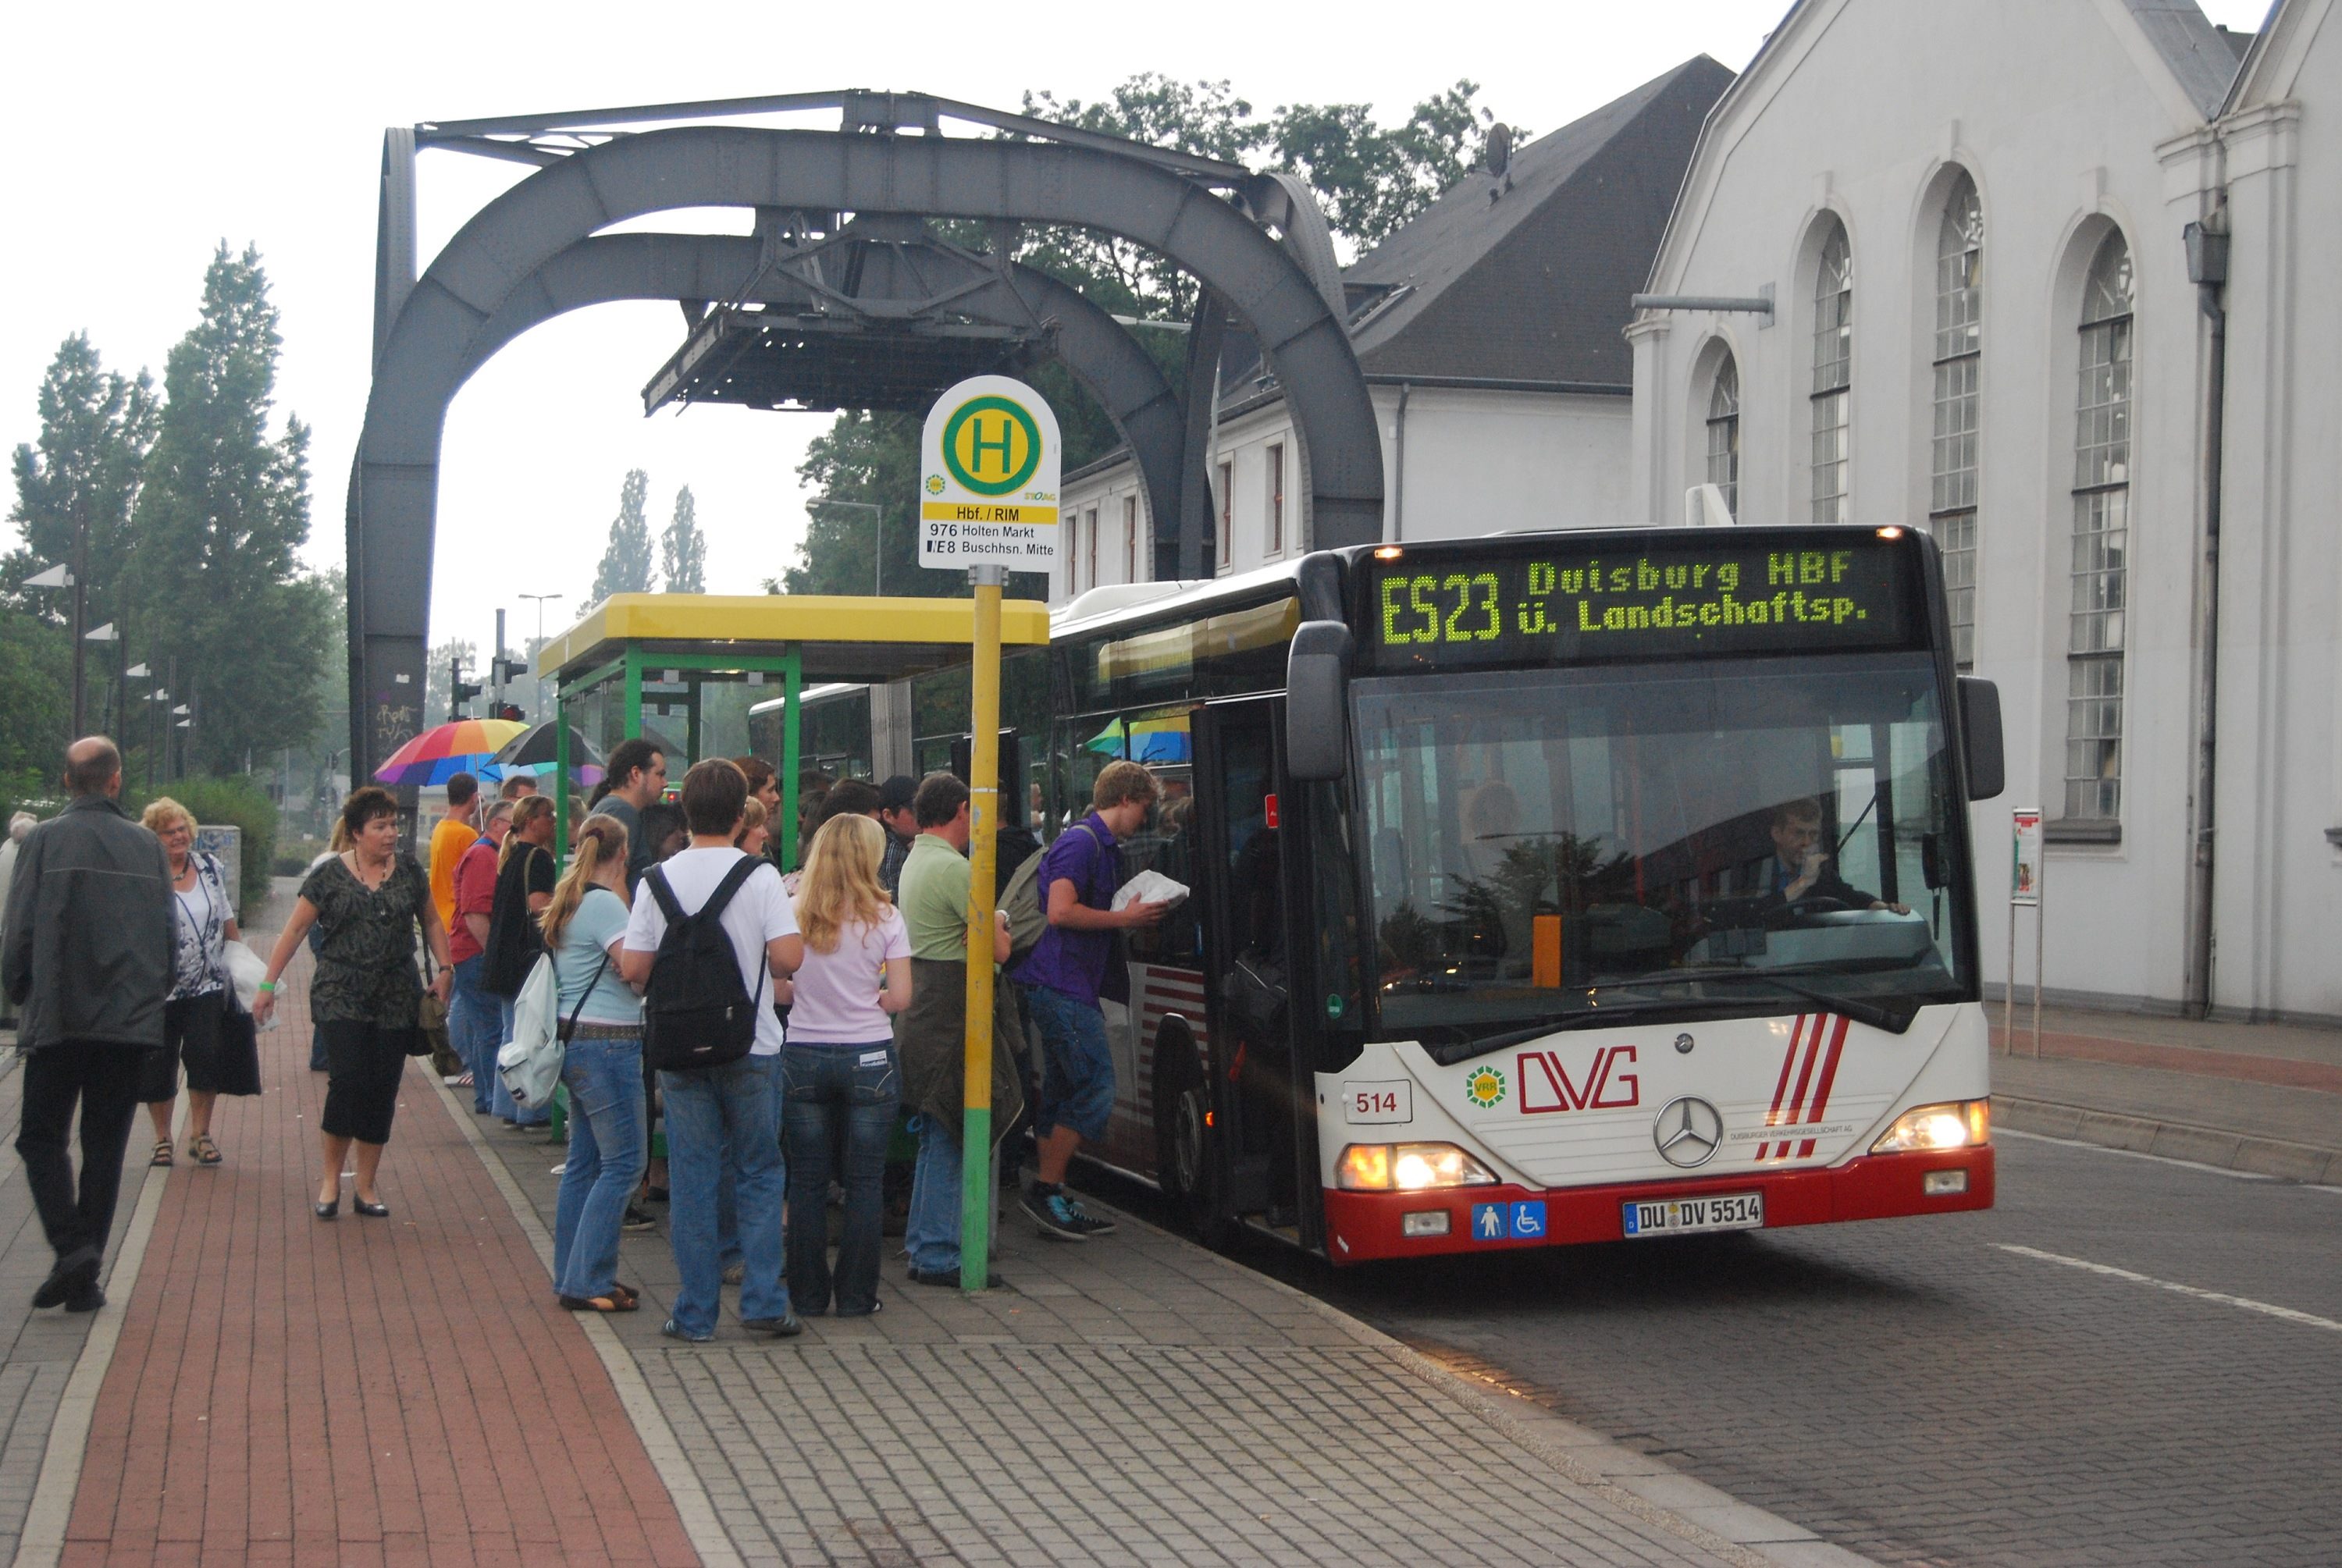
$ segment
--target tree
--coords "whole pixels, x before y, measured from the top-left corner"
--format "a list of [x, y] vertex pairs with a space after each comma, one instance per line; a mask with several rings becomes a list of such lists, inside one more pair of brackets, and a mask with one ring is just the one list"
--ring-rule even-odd
[[131, 518], [135, 544], [128, 564], [129, 611], [154, 668], [177, 661], [175, 696], [195, 705], [193, 767], [219, 774], [242, 771], [246, 758], [305, 741], [316, 731], [318, 680], [332, 614], [322, 582], [302, 573], [295, 553], [308, 533], [307, 427], [294, 415], [273, 440], [268, 430], [280, 345], [279, 319], [256, 247], [235, 255], [223, 242], [206, 271], [198, 323], [169, 353], [165, 379], [165, 400]]
[[1420, 213], [1463, 178], [1485, 150], [1488, 112], [1475, 105], [1478, 85], [1463, 79], [1446, 91], [1416, 105], [1406, 122], [1387, 131], [1373, 123], [1368, 105], [1281, 105], [1266, 130], [1277, 168], [1301, 175], [1319, 195], [1336, 239], [1355, 253], [1370, 247]]
[[676, 493], [672, 520], [661, 540], [661, 574], [666, 593], [705, 594], [706, 540], [696, 524], [696, 501], [687, 484]]
[[24, 544], [0, 566], [9, 591], [45, 565], [73, 564], [78, 526], [85, 524], [87, 611], [92, 625], [122, 619], [125, 565], [131, 545], [130, 524], [146, 456], [155, 441], [160, 408], [149, 375], [143, 370], [133, 379], [105, 370], [85, 332], [64, 340], [45, 374], [36, 399], [42, 429], [36, 444], [17, 445], [12, 458], [16, 497], [7, 517], [22, 533]]
[[40, 616], [0, 604], [0, 796], [11, 800], [56, 795], [70, 720], [70, 654], [66, 631]]
[[652, 590], [653, 546], [646, 519], [647, 474], [641, 469], [630, 469], [622, 483], [619, 510], [611, 525], [608, 542], [597, 569], [591, 597], [597, 602], [619, 593], [645, 593]]

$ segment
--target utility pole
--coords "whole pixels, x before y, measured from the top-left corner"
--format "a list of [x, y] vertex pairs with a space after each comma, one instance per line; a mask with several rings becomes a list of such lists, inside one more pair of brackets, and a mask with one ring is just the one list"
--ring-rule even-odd
[[72, 631], [72, 736], [76, 741], [86, 733], [84, 639], [86, 610], [86, 494], [76, 494], [74, 557], [71, 569], [73, 592]]
[[495, 612], [495, 627], [491, 677], [493, 691], [491, 717], [500, 717], [505, 705], [505, 610], [500, 607]]

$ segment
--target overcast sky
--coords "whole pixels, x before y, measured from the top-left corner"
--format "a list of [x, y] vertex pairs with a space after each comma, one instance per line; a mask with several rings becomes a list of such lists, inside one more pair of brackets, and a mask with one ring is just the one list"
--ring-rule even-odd
[[[537, 7], [412, 0], [394, 5], [39, 4], [15, 11], [0, 61], [0, 137], [13, 231], [5, 253], [9, 307], [0, 313], [0, 445], [34, 439], [37, 381], [63, 336], [85, 328], [111, 367], [155, 371], [195, 318], [202, 275], [217, 241], [259, 245], [281, 310], [285, 342], [277, 405], [314, 426], [312, 564], [339, 563], [345, 484], [367, 391], [377, 172], [383, 127], [434, 120], [862, 86], [916, 90], [1013, 109], [1026, 86], [1091, 98], [1141, 70], [1188, 79], [1226, 77], [1261, 110], [1289, 102], [1368, 101], [1385, 124], [1464, 75], [1504, 120], [1549, 131], [1703, 51], [1738, 70], [1781, 14], [1784, 0], [1642, 0], [1637, 4], [1486, 4], [1449, 12], [1191, 0], [1176, 6], [894, 5], [771, 6], [570, 3]], [[535, 330], [484, 367], [450, 408], [443, 463], [431, 635], [489, 642], [495, 608], [509, 608], [515, 644], [536, 624], [520, 593], [563, 594], [545, 624], [563, 624], [588, 588], [626, 469], [649, 472], [655, 532], [687, 482], [709, 542], [709, 589], [745, 593], [793, 561], [805, 518], [796, 465], [831, 416], [701, 408], [645, 420], [638, 393], [681, 338], [674, 305], [639, 303], [574, 314]], [[526, 171], [444, 152], [421, 159], [422, 265], [483, 202]], [[2216, 23], [2257, 26], [2262, 0], [2205, 0]]]

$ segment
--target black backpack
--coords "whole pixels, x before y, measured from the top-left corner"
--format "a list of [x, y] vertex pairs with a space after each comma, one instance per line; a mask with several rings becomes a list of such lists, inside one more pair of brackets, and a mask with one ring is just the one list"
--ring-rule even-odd
[[736, 951], [720, 922], [726, 906], [751, 874], [767, 863], [745, 856], [729, 871], [699, 911], [685, 914], [661, 868], [654, 866], [644, 878], [667, 921], [645, 993], [645, 1057], [650, 1068], [670, 1072], [697, 1071], [727, 1064], [748, 1054], [754, 1044], [766, 967], [759, 961], [756, 994], [752, 998], [741, 976]]

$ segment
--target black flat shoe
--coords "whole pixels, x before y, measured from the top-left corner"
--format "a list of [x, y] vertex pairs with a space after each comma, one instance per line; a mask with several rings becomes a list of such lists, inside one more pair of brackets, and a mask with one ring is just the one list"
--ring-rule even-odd
[[320, 1220], [331, 1220], [336, 1217], [339, 1208], [339, 1201], [337, 1196], [334, 1201], [312, 1203], [314, 1212]]
[[377, 1202], [371, 1203], [362, 1199], [354, 1198], [352, 1207], [356, 1214], [366, 1217], [388, 1217], [390, 1211], [386, 1204]]

